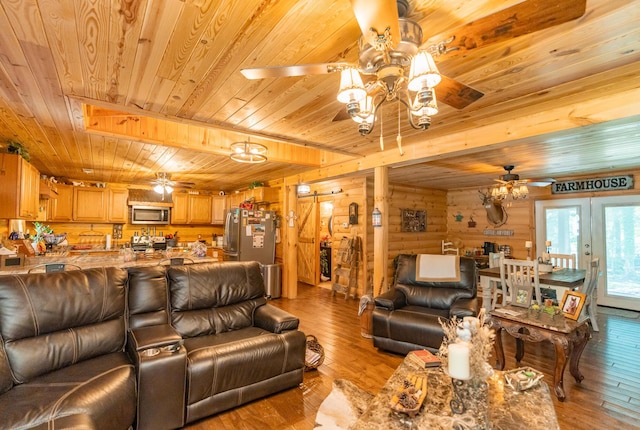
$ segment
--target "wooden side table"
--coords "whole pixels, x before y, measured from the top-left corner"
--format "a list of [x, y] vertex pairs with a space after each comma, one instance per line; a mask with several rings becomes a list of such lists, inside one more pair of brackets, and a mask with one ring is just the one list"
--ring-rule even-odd
[[579, 369], [579, 360], [588, 340], [592, 336], [586, 319], [575, 321], [565, 318], [562, 314], [553, 316], [543, 311], [531, 311], [527, 309], [509, 306], [491, 311], [491, 320], [492, 326], [496, 331], [494, 346], [497, 361], [496, 368], [500, 370], [504, 369], [505, 361], [501, 335], [503, 329], [516, 339], [516, 361], [518, 365], [524, 356], [524, 341], [537, 342], [548, 340], [554, 345], [555, 353], [554, 392], [560, 401], [564, 401], [566, 397], [563, 386], [563, 377], [568, 357], [570, 361], [570, 373], [579, 384], [584, 378]]

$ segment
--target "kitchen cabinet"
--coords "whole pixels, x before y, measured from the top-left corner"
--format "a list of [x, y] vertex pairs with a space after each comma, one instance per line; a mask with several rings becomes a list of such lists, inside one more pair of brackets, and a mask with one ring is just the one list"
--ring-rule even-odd
[[212, 220], [212, 195], [180, 193], [174, 193], [172, 197], [174, 205], [172, 209], [171, 220], [171, 224], [211, 224]]
[[83, 222], [107, 222], [108, 193], [105, 188], [79, 187], [74, 187], [74, 197], [73, 220]]
[[216, 224], [220, 225], [224, 224], [225, 220], [226, 196], [212, 196], [212, 224]]
[[73, 210], [74, 186], [57, 184], [50, 194], [48, 206], [48, 211], [47, 220], [52, 221], [67, 222], [73, 220]]
[[128, 208], [127, 204], [128, 194], [128, 189], [108, 189], [109, 196], [108, 215], [108, 221], [114, 223], [128, 223]]
[[244, 200], [248, 201], [252, 200], [257, 203], [265, 202], [268, 203], [275, 202], [279, 201], [279, 188], [263, 187], [257, 187], [252, 189], [245, 191], [244, 196]]
[[3, 203], [0, 206], [0, 218], [36, 219], [38, 215], [39, 201], [39, 173], [37, 169], [17, 154], [2, 153], [0, 156], [0, 201]]

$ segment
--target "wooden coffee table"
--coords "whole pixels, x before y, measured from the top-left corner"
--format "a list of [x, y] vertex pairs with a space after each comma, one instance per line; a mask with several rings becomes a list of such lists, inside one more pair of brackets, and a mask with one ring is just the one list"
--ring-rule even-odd
[[[353, 430], [391, 430], [422, 429], [435, 430], [452, 428], [451, 421], [457, 418], [464, 419], [467, 414], [453, 416], [450, 405], [453, 392], [451, 379], [440, 369], [421, 369], [406, 357], [362, 414], [355, 425], [349, 428]], [[529, 429], [551, 430], [559, 428], [549, 388], [542, 380], [537, 386], [521, 392], [514, 391], [504, 381], [503, 372], [497, 371], [489, 380], [489, 401], [490, 417], [492, 428], [507, 430], [512, 429], [522, 429], [524, 424]], [[422, 407], [416, 416], [412, 418], [406, 415], [391, 412], [390, 403], [392, 397], [405, 379], [413, 373], [427, 376], [427, 395]]]
[[570, 373], [579, 384], [584, 378], [579, 369], [579, 360], [588, 340], [592, 336], [586, 319], [575, 321], [565, 318], [562, 314], [552, 316], [543, 311], [533, 311], [525, 308], [509, 306], [490, 311], [492, 326], [496, 331], [496, 336], [494, 345], [497, 363], [496, 368], [503, 371], [505, 365], [505, 361], [501, 335], [503, 329], [516, 339], [516, 361], [518, 365], [524, 356], [524, 341], [536, 342], [549, 341], [554, 345], [555, 353], [554, 390], [559, 401], [564, 401], [566, 396], [563, 386], [563, 377], [568, 357], [570, 361]]

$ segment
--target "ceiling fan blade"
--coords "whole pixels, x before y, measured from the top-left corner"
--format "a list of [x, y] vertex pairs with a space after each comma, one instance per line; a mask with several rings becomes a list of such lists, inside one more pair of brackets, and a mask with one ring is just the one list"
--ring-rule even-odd
[[441, 75], [441, 81], [435, 88], [437, 101], [444, 103], [457, 109], [462, 109], [481, 98], [485, 94], [477, 90], [451, 78]]
[[550, 185], [556, 182], [556, 180], [552, 178], [542, 178], [540, 179], [528, 180], [526, 184], [528, 186], [541, 187], [545, 187]]
[[241, 72], [247, 79], [255, 79], [274, 78], [326, 74], [340, 71], [348, 67], [352, 67], [354, 65], [347, 63], [320, 63], [316, 64], [309, 64], [282, 66], [270, 66], [266, 67], [242, 69]]
[[558, 25], [578, 18], [585, 14], [586, 6], [586, 0], [529, 0], [510, 7], [467, 24], [446, 35], [431, 38], [424, 45], [429, 46], [448, 39], [453, 36], [454, 40], [446, 46], [448, 50], [445, 55], [447, 59], [465, 55], [468, 51], [486, 46], [493, 43], [511, 39], [523, 35]]
[[383, 35], [388, 27], [391, 38], [392, 48], [396, 48], [400, 40], [399, 20], [396, 0], [351, 0], [352, 8], [361, 30], [363, 37], [369, 44], [374, 45], [374, 37], [370, 30], [373, 29], [378, 35]]

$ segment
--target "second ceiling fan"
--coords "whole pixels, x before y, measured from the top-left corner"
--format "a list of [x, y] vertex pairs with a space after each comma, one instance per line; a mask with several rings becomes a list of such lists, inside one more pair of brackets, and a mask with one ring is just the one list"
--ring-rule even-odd
[[379, 108], [387, 101], [398, 101], [406, 107], [410, 123], [413, 128], [426, 130], [431, 123], [431, 118], [437, 111], [437, 101], [461, 110], [482, 97], [483, 93], [454, 79], [440, 74], [436, 65], [436, 60], [463, 56], [469, 51], [573, 20], [583, 15], [586, 7], [586, 0], [531, 0], [523, 2], [467, 24], [452, 31], [440, 41], [424, 43], [422, 29], [419, 24], [407, 17], [408, 0], [351, 0], [352, 9], [362, 32], [359, 42], [359, 59], [357, 64], [341, 62], [248, 68], [240, 70], [247, 79], [260, 79], [322, 74], [342, 72], [338, 100], [346, 104], [346, 114], [335, 118], [340, 119], [350, 118], [359, 123], [360, 134], [369, 134], [373, 128]]

